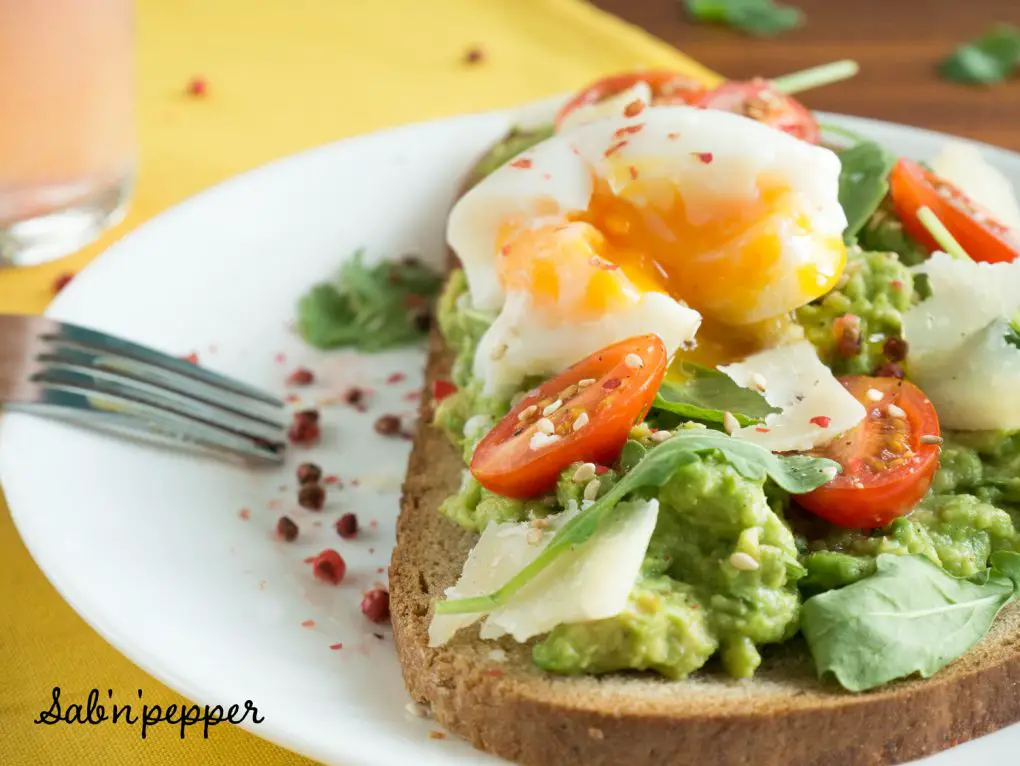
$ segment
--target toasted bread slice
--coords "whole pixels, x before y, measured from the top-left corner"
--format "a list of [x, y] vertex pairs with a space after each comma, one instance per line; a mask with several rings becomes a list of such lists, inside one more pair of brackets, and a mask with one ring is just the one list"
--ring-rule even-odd
[[1020, 720], [1020, 603], [1005, 608], [982, 643], [932, 678], [894, 683], [868, 693], [850, 694], [830, 680], [818, 680], [805, 644], [798, 639], [763, 649], [764, 661], [752, 681], [736, 681], [711, 664], [681, 683], [649, 673], [619, 673], [602, 676], [559, 677], [542, 671], [531, 662], [531, 643], [479, 640], [477, 627], [463, 630], [443, 648], [428, 647], [428, 630], [434, 603], [459, 578], [466, 556], [479, 537], [437, 513], [442, 500], [458, 489], [465, 466], [459, 452], [432, 422], [432, 382], [449, 377], [452, 356], [437, 328], [431, 334], [419, 423], [404, 485], [395, 549], [389, 572], [393, 630], [406, 685], [413, 699], [430, 706], [436, 720], [478, 748], [528, 766], [866, 766], [902, 763], [964, 742]]

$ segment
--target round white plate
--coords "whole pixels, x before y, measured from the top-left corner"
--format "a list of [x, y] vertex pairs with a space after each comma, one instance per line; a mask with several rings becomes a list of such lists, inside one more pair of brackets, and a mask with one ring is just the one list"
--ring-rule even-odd
[[[149, 448], [52, 422], [12, 413], [0, 425], [0, 473], [15, 522], [36, 561], [67, 601], [102, 635], [138, 665], [196, 702], [224, 705], [252, 700], [265, 720], [250, 731], [324, 762], [353, 766], [503, 763], [454, 738], [430, 739], [435, 724], [410, 716], [389, 629], [369, 624], [358, 610], [362, 592], [385, 578], [409, 442], [375, 435], [372, 425], [379, 413], [413, 414], [423, 359], [420, 349], [371, 356], [314, 353], [290, 330], [297, 298], [313, 283], [333, 276], [343, 258], [363, 246], [371, 259], [417, 253], [440, 263], [446, 213], [460, 177], [473, 159], [521, 116], [505, 111], [413, 125], [323, 147], [267, 166], [224, 183], [170, 210], [133, 233], [91, 265], [55, 301], [48, 313], [182, 355], [194, 351], [213, 368], [283, 394], [286, 374], [301, 364], [318, 372], [319, 384], [300, 393], [306, 403], [336, 395], [351, 383], [375, 389], [366, 414], [341, 406], [326, 407], [323, 445], [310, 451], [292, 449], [285, 469], [255, 472], [171, 451]], [[858, 119], [828, 118], [875, 138], [896, 152], [926, 159], [946, 138], [931, 132]], [[296, 508], [294, 465], [310, 458], [346, 482], [343, 489], [330, 488], [327, 508], [319, 514]], [[1020, 742], [1016, 726], [926, 761], [931, 766], [1009, 761]], [[337, 588], [314, 581], [305, 558], [329, 546], [341, 551], [351, 566], [346, 581]], [[364, 530], [355, 542], [340, 540], [331, 525], [345, 511], [357, 512]], [[1020, 156], [986, 146], [987, 154], [1020, 188]], [[283, 512], [299, 522], [301, 537], [291, 544], [275, 541], [272, 529]], [[407, 378], [388, 383], [394, 372]]]

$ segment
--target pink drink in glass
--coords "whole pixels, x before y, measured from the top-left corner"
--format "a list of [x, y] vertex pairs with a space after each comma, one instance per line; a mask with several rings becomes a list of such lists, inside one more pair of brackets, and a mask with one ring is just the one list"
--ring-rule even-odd
[[134, 25], [132, 0], [0, 0], [0, 260], [8, 264], [36, 263], [65, 255], [91, 242], [105, 228], [121, 218], [134, 174], [136, 151], [133, 107]]

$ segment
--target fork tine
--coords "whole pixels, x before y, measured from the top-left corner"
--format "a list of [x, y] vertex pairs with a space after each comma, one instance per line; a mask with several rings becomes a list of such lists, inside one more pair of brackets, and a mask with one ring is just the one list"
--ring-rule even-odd
[[43, 333], [42, 337], [48, 341], [68, 342], [96, 351], [112, 354], [173, 372], [180, 376], [257, 400], [269, 405], [282, 407], [283, 403], [278, 399], [250, 385], [208, 370], [190, 362], [108, 334], [69, 323], [58, 322], [56, 333]]
[[[279, 410], [259, 402], [253, 402], [254, 407], [246, 409], [237, 406], [238, 396], [203, 384], [195, 385], [188, 379], [173, 373], [164, 374], [160, 371], [135, 362], [76, 347], [56, 345], [37, 355], [36, 360], [44, 364], [47, 369], [61, 369], [96, 378], [101, 378], [129, 385], [159, 397], [170, 397], [182, 405], [219, 408], [229, 413], [274, 428], [285, 428], [284, 423], [277, 417]], [[136, 369], [142, 367], [141, 373]]]
[[116, 412], [127, 406], [132, 411], [149, 415], [159, 411], [168, 416], [173, 416], [203, 427], [217, 429], [240, 438], [283, 447], [283, 432], [281, 427], [272, 427], [238, 417], [199, 403], [142, 389], [115, 377], [107, 377], [102, 373], [87, 372], [58, 368], [45, 368], [32, 376], [32, 382], [45, 388], [54, 388], [89, 396], [98, 396], [110, 402]]
[[[283, 451], [256, 440], [244, 439], [214, 428], [208, 428], [173, 414], [160, 410], [117, 401], [112, 397], [48, 387], [44, 392], [44, 398], [40, 401], [8, 403], [6, 410], [37, 414], [91, 427], [97, 427], [117, 433], [133, 434], [171, 444], [187, 443], [220, 454], [225, 454], [269, 464], [280, 464], [283, 460]], [[111, 407], [118, 407], [120, 411], [114, 411]]]

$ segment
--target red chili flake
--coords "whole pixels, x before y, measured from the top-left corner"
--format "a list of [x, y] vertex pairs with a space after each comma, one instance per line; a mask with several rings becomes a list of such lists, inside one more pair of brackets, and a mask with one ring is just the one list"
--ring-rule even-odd
[[305, 619], [301, 624], [302, 627], [307, 628], [313, 628], [316, 624], [315, 620], [311, 619]]
[[421, 395], [419, 391], [414, 391], [414, 390], [406, 393], [403, 398], [405, 401], [414, 402], [419, 400]]
[[386, 382], [391, 385], [399, 383], [404, 381], [407, 377], [405, 373], [399, 372], [394, 372], [388, 376]]
[[623, 114], [628, 118], [636, 116], [644, 110], [645, 106], [644, 101], [636, 100], [629, 103], [625, 106]]
[[596, 475], [601, 475], [606, 473], [610, 469], [606, 466], [602, 465], [596, 465], [595, 471]]
[[385, 568], [383, 567], [379, 567], [375, 570], [377, 574], [381, 574], [385, 572]]
[[239, 510], [238, 515], [242, 520], [249, 520], [251, 513], [249, 508], [243, 508]]
[[681, 134], [678, 132], [667, 133], [667, 138], [670, 140], [676, 140], [680, 138]]
[[318, 482], [322, 475], [322, 470], [318, 465], [310, 462], [306, 462], [299, 465], [296, 470], [296, 477], [300, 485], [310, 484], [314, 484]]
[[390, 621], [390, 597], [388, 591], [382, 588], [374, 588], [364, 594], [363, 600], [361, 602], [360, 608], [365, 617], [371, 621], [378, 624], [384, 623]]
[[511, 251], [511, 249], [510, 245], [504, 245], [501, 249], [500, 251], [501, 255], [505, 257], [509, 255]]
[[307, 386], [314, 382], [314, 374], [308, 369], [304, 367], [299, 367], [292, 372], [286, 380], [286, 384], [290, 386]]
[[341, 480], [339, 476], [335, 475], [327, 475], [323, 480], [323, 484], [342, 486]]
[[633, 135], [643, 130], [644, 124], [637, 124], [635, 125], [625, 126], [620, 128], [613, 133], [613, 139], [619, 140], [628, 135]]
[[75, 275], [73, 272], [66, 272], [57, 276], [54, 281], [52, 287], [53, 294], [56, 294], [60, 292], [74, 279]]
[[299, 533], [299, 529], [297, 524], [287, 516], [281, 516], [277, 523], [276, 530], [277, 537], [287, 542], [291, 542], [296, 539]]
[[467, 64], [472, 65], [480, 63], [484, 60], [485, 56], [484, 52], [480, 47], [474, 46], [469, 48], [465, 54], [464, 61]]
[[608, 158], [609, 157], [616, 153], [629, 143], [627, 140], [622, 140], [614, 144], [608, 148], [604, 153], [604, 157]]
[[483, 675], [491, 677], [500, 677], [504, 675], [504, 671], [497, 669], [488, 669], [483, 671]]
[[760, 427], [760, 426], [755, 428], [755, 431], [762, 433], [767, 433], [771, 430], [770, 429], [766, 427]]
[[636, 180], [638, 177], [638, 169], [632, 165], [628, 167], [630, 176], [632, 180]]
[[896, 290], [901, 290], [904, 286], [902, 280], [896, 279], [891, 282], [892, 288]]
[[530, 169], [533, 164], [531, 159], [525, 158], [521, 158], [511, 162], [510, 165], [511, 167], [521, 169]]
[[446, 734], [440, 731], [436, 731], [432, 730], [434, 731], [429, 731], [428, 736], [431, 739], [438, 740], [442, 740], [446, 738]]
[[197, 352], [192, 352], [180, 358], [184, 359], [183, 360], [195, 365], [199, 364], [199, 358]]
[[342, 581], [346, 572], [346, 563], [339, 553], [332, 549], [326, 549], [319, 553], [312, 562], [314, 576], [321, 581], [336, 585]]
[[374, 429], [378, 434], [386, 436], [393, 436], [399, 434], [401, 427], [401, 422], [398, 416], [391, 414], [384, 414], [377, 419], [374, 425]]
[[831, 417], [827, 416], [816, 416], [811, 418], [809, 422], [822, 428], [827, 428], [831, 423]]
[[286, 355], [282, 352], [277, 352], [274, 357], [274, 361], [278, 364], [282, 364], [286, 362]]
[[301, 401], [300, 396], [294, 393], [289, 393], [284, 396], [283, 399], [285, 403], [295, 404]]
[[196, 97], [201, 97], [206, 95], [208, 85], [206, 80], [201, 77], [193, 77], [190, 81], [187, 88], [189, 94]]
[[704, 164], [710, 164], [714, 158], [713, 153], [709, 152], [692, 152], [691, 154]]
[[552, 175], [551, 174], [547, 172], [543, 172], [540, 176], [542, 180], [546, 180], [547, 181], [552, 179]]
[[612, 390], [618, 388], [622, 384], [622, 380], [619, 378], [610, 378], [602, 383], [602, 388], [605, 390]]
[[357, 536], [358, 528], [357, 516], [353, 513], [344, 513], [338, 520], [336, 524], [336, 530], [340, 537], [344, 539], [351, 539]]
[[308, 446], [317, 443], [322, 435], [318, 424], [319, 416], [317, 410], [304, 410], [294, 413], [292, 424], [288, 432], [288, 438], [292, 444]]
[[344, 649], [343, 648], [343, 642], [340, 642], [329, 645], [328, 649], [335, 651]]
[[322, 486], [315, 484], [306, 484], [300, 488], [298, 495], [298, 504], [303, 508], [314, 511], [320, 511], [324, 506], [326, 497], [326, 493]]

